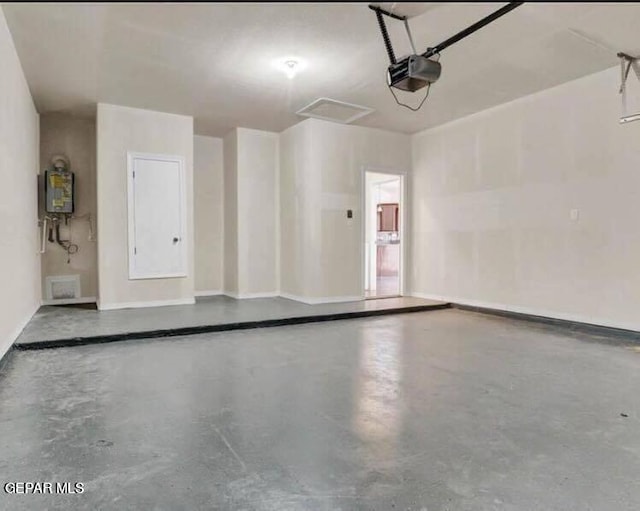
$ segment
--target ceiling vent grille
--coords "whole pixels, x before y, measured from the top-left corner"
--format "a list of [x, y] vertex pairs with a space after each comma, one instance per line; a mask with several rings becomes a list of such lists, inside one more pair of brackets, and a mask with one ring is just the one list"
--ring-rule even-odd
[[326, 120], [346, 124], [348, 124], [373, 112], [374, 110], [370, 108], [354, 104], [339, 101], [327, 98], [320, 98], [296, 112], [298, 115]]

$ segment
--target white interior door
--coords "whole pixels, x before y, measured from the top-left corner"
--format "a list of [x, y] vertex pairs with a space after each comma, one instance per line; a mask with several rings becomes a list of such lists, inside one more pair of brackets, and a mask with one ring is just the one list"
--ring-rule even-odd
[[170, 156], [129, 153], [129, 279], [136, 279], [187, 277], [186, 258], [186, 235], [184, 167], [182, 158]]

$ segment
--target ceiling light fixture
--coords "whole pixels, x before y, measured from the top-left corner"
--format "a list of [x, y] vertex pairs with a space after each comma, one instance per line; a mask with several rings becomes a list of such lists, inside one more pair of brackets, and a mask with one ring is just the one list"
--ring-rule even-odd
[[285, 67], [285, 73], [289, 79], [293, 79], [295, 76], [298, 63], [296, 60], [288, 60], [284, 63]]
[[306, 67], [303, 61], [296, 57], [287, 57], [278, 60], [274, 63], [275, 67], [284, 73], [289, 79], [293, 79], [300, 71]]

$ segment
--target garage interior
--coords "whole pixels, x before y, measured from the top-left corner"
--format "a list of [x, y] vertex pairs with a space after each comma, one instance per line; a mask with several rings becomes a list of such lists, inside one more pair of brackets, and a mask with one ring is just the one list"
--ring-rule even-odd
[[[0, 509], [449, 510], [640, 510], [640, 271], [640, 231], [637, 226], [640, 191], [640, 12], [639, 3], [6, 3], [0, 4], [0, 173], [3, 183], [0, 270]], [[405, 67], [416, 74], [400, 83], [391, 71]], [[57, 483], [70, 485], [55, 494], [45, 488]]]

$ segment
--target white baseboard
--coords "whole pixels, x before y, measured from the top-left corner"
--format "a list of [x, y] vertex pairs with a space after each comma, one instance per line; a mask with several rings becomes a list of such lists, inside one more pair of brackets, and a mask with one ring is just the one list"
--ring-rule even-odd
[[194, 294], [195, 297], [201, 297], [216, 296], [223, 295], [223, 291], [221, 290], [204, 290], [202, 291], [195, 291]]
[[280, 293], [280, 297], [290, 300], [296, 301], [298, 302], [307, 303], [305, 298], [295, 295], [287, 293]]
[[[408, 296], [435, 301], [454, 302], [453, 298], [449, 297], [445, 297], [440, 295], [425, 293], [413, 292], [407, 295]], [[456, 301], [456, 303], [461, 303], [463, 302]]]
[[565, 313], [556, 311], [511, 305], [499, 303], [474, 300], [459, 297], [435, 295], [434, 294], [413, 292], [411, 296], [432, 300], [448, 302], [461, 305], [498, 310], [508, 312], [518, 313], [554, 319], [569, 321], [613, 328], [636, 331], [640, 331], [640, 324], [616, 321], [600, 318], [571, 313]]
[[223, 292], [224, 295], [232, 298], [240, 300], [244, 299], [265, 298], [271, 298], [280, 296], [278, 292], [270, 292], [248, 293]]
[[250, 293], [242, 294], [240, 295], [240, 299], [263, 298], [268, 298], [279, 297], [279, 293], [277, 292], [266, 292], [262, 293]]
[[0, 361], [2, 360], [21, 333], [37, 311], [41, 305], [38, 303], [34, 308], [32, 312], [25, 318], [11, 331], [5, 344], [0, 343]]
[[287, 293], [280, 293], [281, 297], [311, 305], [321, 304], [328, 303], [340, 303], [349, 302], [360, 301], [364, 300], [364, 296], [360, 295], [360, 296], [316, 297], [304, 297]]
[[195, 304], [195, 298], [185, 298], [183, 299], [167, 300], [131, 302], [109, 303], [105, 304], [98, 301], [98, 309], [102, 311], [121, 309], [155, 307], [182, 305], [190, 305]]
[[97, 303], [96, 297], [80, 297], [82, 298], [62, 299], [42, 299], [42, 305], [57, 305], [78, 304], [93, 303]]

